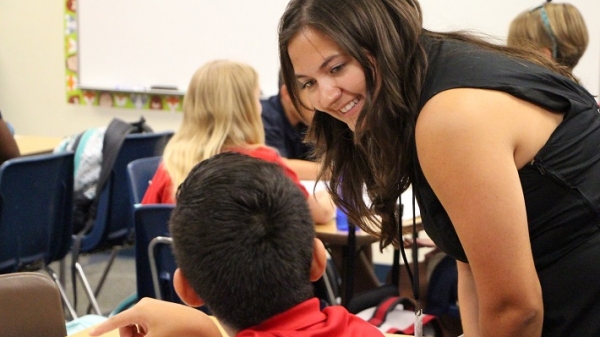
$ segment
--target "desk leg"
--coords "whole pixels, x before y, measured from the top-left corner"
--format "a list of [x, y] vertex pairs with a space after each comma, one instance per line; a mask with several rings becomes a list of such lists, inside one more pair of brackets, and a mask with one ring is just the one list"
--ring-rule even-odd
[[382, 285], [375, 273], [372, 260], [372, 243], [370, 242], [357, 247], [360, 238], [356, 235], [355, 239], [349, 239], [356, 242], [353, 249], [349, 243], [348, 236], [351, 233], [346, 233], [342, 244], [325, 244], [329, 253], [339, 280], [341, 281], [337, 286], [336, 296], [341, 300], [341, 304], [346, 304], [354, 294], [372, 289]]

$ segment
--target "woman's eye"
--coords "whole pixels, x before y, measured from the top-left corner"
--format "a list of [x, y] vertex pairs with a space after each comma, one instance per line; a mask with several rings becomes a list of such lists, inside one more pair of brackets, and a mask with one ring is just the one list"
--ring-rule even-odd
[[311, 87], [313, 83], [312, 79], [311, 81], [308, 81], [301, 84], [301, 88], [303, 89]]
[[342, 70], [344, 66], [344, 64], [341, 64], [337, 65], [331, 68], [331, 73], [336, 73]]

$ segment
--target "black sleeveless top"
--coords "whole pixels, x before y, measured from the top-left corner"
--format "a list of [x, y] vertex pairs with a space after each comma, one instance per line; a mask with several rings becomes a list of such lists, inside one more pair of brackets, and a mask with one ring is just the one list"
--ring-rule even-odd
[[[425, 37], [423, 41], [428, 55], [428, 67], [420, 102], [421, 109], [429, 99], [443, 91], [455, 88], [477, 88], [501, 91], [549, 110], [564, 113], [564, 118], [532, 162], [520, 169], [519, 174], [525, 199], [528, 223], [534, 260], [543, 291], [545, 312], [543, 336], [600, 336], [600, 113], [597, 102], [584, 88], [567, 78], [540, 66], [461, 42], [433, 40]], [[413, 185], [426, 232], [443, 251], [460, 261], [469, 262], [460, 241], [446, 212], [432, 190], [417, 163], [417, 178]], [[489, 252], [496, 255], [502, 252]]]

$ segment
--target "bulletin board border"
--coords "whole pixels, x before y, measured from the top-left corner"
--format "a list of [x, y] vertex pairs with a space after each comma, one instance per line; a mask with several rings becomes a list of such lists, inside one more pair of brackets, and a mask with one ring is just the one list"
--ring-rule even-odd
[[79, 85], [78, 64], [79, 66], [78, 39], [78, 25], [77, 10], [76, 6], [77, 0], [65, 0], [65, 19], [64, 23], [65, 41], [65, 74], [66, 98], [68, 103], [76, 105], [111, 107], [135, 109], [144, 109], [170, 111], [170, 112], [181, 111], [183, 99], [183, 95], [179, 94], [164, 94], [98, 90], [81, 88]]

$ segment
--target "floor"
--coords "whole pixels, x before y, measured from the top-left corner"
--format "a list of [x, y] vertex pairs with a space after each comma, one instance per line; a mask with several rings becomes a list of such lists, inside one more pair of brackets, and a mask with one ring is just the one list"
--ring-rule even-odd
[[[135, 262], [133, 246], [121, 250], [118, 254], [115, 260], [100, 292], [96, 298], [103, 315], [107, 316], [125, 300], [130, 296], [136, 292]], [[95, 289], [99, 281], [110, 256], [110, 251], [80, 256], [80, 262], [87, 278], [93, 289]], [[76, 287], [77, 291], [77, 300], [76, 311], [79, 316], [85, 315], [88, 311], [88, 307], [89, 301], [83, 289], [82, 283], [78, 280]], [[66, 293], [72, 304], [74, 304], [73, 288], [71, 280], [71, 272], [70, 268], [71, 260], [70, 255], [65, 260], [65, 266], [64, 280]], [[59, 273], [60, 267], [60, 263], [56, 262], [50, 266], [55, 272]]]

